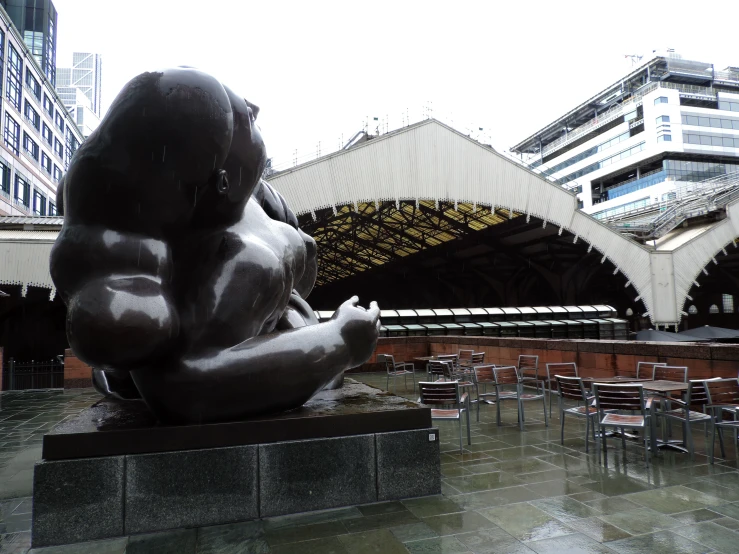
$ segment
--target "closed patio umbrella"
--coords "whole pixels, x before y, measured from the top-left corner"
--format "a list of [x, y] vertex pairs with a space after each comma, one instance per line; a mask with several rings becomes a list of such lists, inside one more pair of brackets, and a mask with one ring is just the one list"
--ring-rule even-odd
[[730, 329], [706, 325], [704, 326], [695, 328], [679, 333], [681, 335], [687, 335], [709, 339], [739, 339], [739, 330]]
[[674, 333], [650, 329], [650, 330], [639, 331], [636, 335], [636, 341], [661, 342], [705, 342], [709, 339], [691, 336], [686, 333]]

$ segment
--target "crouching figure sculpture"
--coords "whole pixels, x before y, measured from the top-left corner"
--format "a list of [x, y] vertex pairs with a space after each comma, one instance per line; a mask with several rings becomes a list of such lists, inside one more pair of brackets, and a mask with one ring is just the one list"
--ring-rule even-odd
[[356, 296], [340, 306], [329, 322], [318, 323], [305, 299], [314, 285], [317, 268], [315, 241], [299, 229], [297, 220], [281, 195], [260, 179], [266, 162], [266, 149], [255, 121], [258, 109], [212, 77], [189, 67], [142, 74], [125, 85], [97, 130], [79, 147], [59, 188], [58, 200], [65, 222], [51, 253], [51, 276], [67, 308], [67, 336], [74, 353], [95, 369], [95, 384], [102, 392], [122, 398], [141, 397], [163, 421], [185, 423], [225, 421], [297, 408], [345, 370], [364, 363], [374, 350], [379, 330], [379, 309], [375, 302], [366, 310], [358, 305]]

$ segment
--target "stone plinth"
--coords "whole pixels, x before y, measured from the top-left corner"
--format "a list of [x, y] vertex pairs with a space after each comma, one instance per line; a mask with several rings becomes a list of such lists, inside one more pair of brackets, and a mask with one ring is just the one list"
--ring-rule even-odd
[[299, 410], [254, 420], [219, 424], [172, 426], [158, 425], [143, 404], [103, 401], [51, 430], [44, 438], [43, 460], [35, 466], [32, 543], [36, 547], [186, 527], [216, 525], [287, 514], [435, 494], [441, 490], [438, 430], [431, 427], [430, 409], [347, 378], [344, 388], [320, 393]]

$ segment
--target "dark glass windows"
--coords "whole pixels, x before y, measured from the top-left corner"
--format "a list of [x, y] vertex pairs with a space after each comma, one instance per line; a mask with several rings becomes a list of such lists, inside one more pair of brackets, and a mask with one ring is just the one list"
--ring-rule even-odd
[[4, 163], [0, 161], [0, 192], [4, 197], [10, 198], [11, 184], [11, 178], [10, 180], [11, 172], [10, 167]]
[[22, 108], [21, 102], [22, 98], [22, 80], [23, 63], [19, 54], [12, 44], [8, 43], [8, 58], [7, 79], [6, 96], [9, 102], [20, 112]]
[[663, 96], [659, 97], [654, 99], [654, 105], [663, 104], [669, 103], [668, 102], [668, 98]]
[[666, 115], [664, 115], [656, 118], [656, 121], [658, 124], [663, 123], [669, 123], [670, 121], [670, 117]]
[[686, 115], [682, 115], [682, 123], [688, 125], [709, 127], [727, 129], [739, 130], [739, 119], [727, 118], [712, 118], [700, 116]]
[[28, 133], [24, 131], [23, 136], [23, 147], [26, 152], [37, 161], [39, 160], [39, 148], [38, 144], [34, 141]]
[[27, 120], [38, 130], [40, 130], [40, 116], [32, 106], [30, 102], [26, 99], [24, 103], [24, 114]]
[[5, 115], [4, 136], [4, 143], [15, 155], [19, 155], [20, 139], [20, 124], [13, 119], [7, 111]]
[[56, 165], [54, 165], [53, 168], [53, 175], [54, 181], [58, 183], [62, 176], [62, 172], [60, 168]]
[[54, 141], [54, 150], [57, 156], [61, 159], [63, 159], [64, 152], [63, 145], [59, 139], [55, 138]]
[[56, 125], [59, 130], [63, 133], [65, 128], [62, 114], [57, 109], [55, 120]]
[[42, 135], [45, 141], [51, 146], [53, 146], [53, 134], [51, 128], [44, 122], [42, 125]]
[[44, 97], [43, 102], [44, 109], [49, 115], [53, 120], [54, 114], [54, 110], [53, 103], [51, 99], [48, 95], [44, 93]]
[[30, 195], [31, 187], [29, 183], [16, 172], [15, 178], [14, 197], [15, 202], [19, 204], [28, 208], [30, 207]]
[[51, 175], [52, 169], [52, 163], [51, 158], [46, 154], [47, 153], [42, 151], [41, 158], [41, 164], [44, 170], [50, 175]]
[[41, 85], [35, 77], [29, 68], [27, 66], [26, 71], [26, 84], [28, 88], [35, 97], [40, 101], [41, 99]]
[[42, 216], [46, 216], [46, 197], [42, 193], [37, 190], [33, 190], [33, 201], [32, 210], [34, 215]]

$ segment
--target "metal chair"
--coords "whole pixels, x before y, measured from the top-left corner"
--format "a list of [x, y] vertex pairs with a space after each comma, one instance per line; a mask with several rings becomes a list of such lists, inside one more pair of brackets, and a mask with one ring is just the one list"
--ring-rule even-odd
[[[586, 446], [586, 454], [589, 450], [589, 437], [591, 425], [591, 419], [598, 417], [598, 410], [591, 404], [593, 397], [587, 394], [582, 378], [576, 377], [567, 377], [555, 375], [559, 396], [559, 409], [561, 424], [561, 444], [564, 445], [564, 436], [565, 414], [569, 414], [580, 417], [585, 417], [586, 421], [586, 430], [585, 434]], [[569, 399], [584, 403], [581, 406], [566, 408], [564, 403], [564, 399]], [[592, 424], [592, 433], [594, 441], [596, 441], [595, 430], [597, 424], [594, 420]]]
[[[495, 379], [493, 370], [496, 366], [492, 364], [486, 365], [474, 366], [473, 370], [475, 376], [474, 381], [475, 385], [477, 409], [477, 420], [479, 423], [480, 409], [480, 403], [494, 404], [495, 400], [488, 400], [487, 397], [493, 397], [497, 399], [497, 390], [495, 387]], [[488, 384], [492, 386], [496, 392], [487, 392], [487, 388]], [[482, 386], [482, 392], [479, 391]]]
[[477, 352], [472, 354], [471, 360], [470, 362], [473, 367], [477, 365], [481, 365], [484, 364], [485, 352]]
[[636, 369], [636, 375], [635, 375], [637, 379], [647, 379], [654, 380], [654, 370], [656, 366], [666, 366], [666, 363], [654, 362], [650, 362], [638, 361]]
[[553, 386], [556, 386], [555, 376], [558, 375], [570, 377], [578, 377], [578, 369], [576, 363], [572, 362], [565, 363], [546, 363], [547, 379], [546, 385], [549, 392], [549, 412], [550, 418], [552, 411], [552, 400]]
[[[515, 366], [508, 366], [506, 367], [497, 367], [493, 368], [493, 375], [495, 382], [496, 392], [497, 424], [501, 426], [500, 405], [505, 400], [516, 400], [518, 408], [518, 420], [521, 431], [524, 431], [524, 423], [525, 419], [523, 402], [542, 399], [545, 426], [548, 426], [545, 397], [544, 393], [538, 394], [524, 393], [522, 385]], [[516, 390], [503, 390], [505, 386], [514, 387]]]
[[469, 396], [466, 392], [460, 396], [459, 383], [455, 382], [419, 382], [419, 402], [425, 405], [445, 405], [451, 407], [447, 409], [431, 409], [431, 416], [432, 420], [459, 420], [459, 432], [460, 454], [463, 450], [462, 437], [462, 428], [461, 424], [462, 414], [466, 414], [467, 432], [468, 444], [471, 444], [471, 436], [469, 412]]
[[460, 349], [458, 352], [457, 357], [460, 362], [465, 361], [470, 362], [474, 353], [474, 350], [468, 350]]
[[538, 393], [540, 380], [538, 376], [538, 363], [539, 357], [534, 355], [519, 355], [518, 360], [518, 373], [523, 384], [533, 381]]
[[[679, 407], [663, 412], [654, 412], [652, 417], [662, 416], [669, 421], [671, 420], [680, 422], [684, 427], [683, 436], [692, 460], [694, 457], [694, 445], [691, 428], [691, 423], [701, 422], [705, 423], [711, 420], [711, 416], [705, 412], [705, 408], [709, 403], [708, 395], [705, 386], [705, 380], [691, 380], [685, 397], [685, 401], [678, 399], [671, 399], [670, 402], [675, 404]], [[703, 413], [690, 409], [695, 406], [699, 406], [703, 407]]]
[[[603, 448], [604, 464], [607, 465], [607, 441], [605, 429], [609, 427], [621, 428], [622, 446], [626, 448], [624, 428], [642, 428], [645, 454], [645, 463], [649, 467], [649, 447], [648, 438], [653, 437], [651, 426], [652, 420], [645, 399], [643, 387], [639, 384], [610, 384], [594, 383], [592, 388], [594, 393], [598, 415], [600, 431], [596, 436], [598, 440], [602, 440]], [[611, 412], [607, 414], [607, 410], [628, 410], [639, 412], [639, 415], [629, 415]]]
[[443, 378], [448, 367], [453, 369], [453, 363], [449, 361], [432, 360], [427, 363], [427, 372], [429, 380], [434, 381]]
[[685, 366], [668, 366], [665, 364], [656, 364], [653, 369], [653, 375], [652, 380], [662, 380], [687, 383], [688, 368]]
[[438, 355], [437, 358], [440, 361], [442, 361], [451, 362], [456, 370], [459, 366], [459, 355], [457, 354], [449, 354], [447, 355]]
[[[386, 387], [389, 392], [389, 383], [390, 377], [393, 377], [393, 386], [395, 393], [397, 390], [396, 379], [402, 375], [404, 378], [404, 385], [407, 391], [407, 376], [408, 374], [412, 375], [413, 385], [413, 390], [415, 393], [415, 368], [412, 362], [395, 362], [393, 355], [385, 354], [384, 360], [387, 373], [387, 378]], [[410, 366], [410, 370], [406, 369]]]
[[739, 379], [714, 379], [704, 381], [708, 401], [707, 408], [711, 410], [711, 416], [710, 463], [714, 464], [714, 449], [716, 429], [719, 428], [719, 439], [722, 457], [726, 456], [721, 435], [721, 429], [726, 428], [731, 429], [734, 436], [735, 449], [737, 449], [737, 429], [739, 429], [739, 421], [735, 420], [723, 421], [723, 412], [727, 410], [735, 410], [739, 404]]

